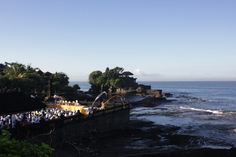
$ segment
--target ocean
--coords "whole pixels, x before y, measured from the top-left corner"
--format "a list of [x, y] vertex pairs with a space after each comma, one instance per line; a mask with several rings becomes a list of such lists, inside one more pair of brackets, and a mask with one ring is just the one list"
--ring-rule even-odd
[[151, 85], [153, 89], [161, 89], [165, 92], [169, 92], [173, 94], [173, 99], [174, 101], [157, 106], [152, 108], [146, 107], [138, 107], [133, 109], [131, 114], [134, 118], [146, 120], [151, 121], [157, 124], [164, 125], [171, 125], [175, 126], [180, 127], [178, 134], [185, 135], [189, 135], [198, 136], [212, 140], [216, 141], [210, 144], [206, 142], [202, 144], [203, 146], [216, 148], [221, 147], [236, 146], [236, 82], [141, 82], [144, 84]]
[[[184, 135], [199, 136], [214, 141], [210, 143], [204, 142], [200, 143], [204, 147], [219, 148], [236, 147], [236, 82], [138, 82], [140, 83], [152, 86], [152, 89], [161, 89], [165, 92], [173, 93], [172, 101], [165, 103], [152, 107], [144, 106], [146, 107], [136, 107], [131, 110], [131, 119], [136, 119], [140, 120], [151, 121], [158, 125], [175, 126], [180, 128], [176, 134]], [[86, 82], [78, 82], [82, 90], [86, 90], [91, 86]]]
[[79, 85], [81, 89], [80, 90], [84, 91], [88, 91], [90, 87], [90, 84], [88, 82], [82, 81], [72, 81], [68, 84], [72, 86], [76, 84], [78, 84]]

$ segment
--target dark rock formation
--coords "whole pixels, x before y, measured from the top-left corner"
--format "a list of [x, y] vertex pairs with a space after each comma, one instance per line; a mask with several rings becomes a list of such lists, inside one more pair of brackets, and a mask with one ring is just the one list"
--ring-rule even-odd
[[172, 97], [174, 95], [170, 93], [163, 93], [163, 96], [166, 97]]
[[148, 153], [143, 153], [131, 155], [126, 156], [129, 157], [158, 157], [156, 156], [161, 157], [212, 157], [232, 157], [236, 156], [236, 152], [235, 149], [228, 149], [230, 150], [224, 149], [217, 149], [203, 148], [199, 148], [201, 149], [197, 149], [183, 150], [173, 151], [162, 153], [154, 153], [156, 152]]

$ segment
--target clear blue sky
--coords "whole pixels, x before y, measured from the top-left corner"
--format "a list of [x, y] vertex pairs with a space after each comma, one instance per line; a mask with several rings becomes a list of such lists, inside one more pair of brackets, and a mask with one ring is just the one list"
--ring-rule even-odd
[[26, 64], [30, 64], [34, 67], [38, 67], [45, 71], [63, 71], [73, 80], [87, 80], [88, 74], [94, 70], [103, 70], [107, 67], [111, 67], [120, 66], [135, 73], [139, 80], [167, 81], [173, 80], [236, 80], [236, 0], [106, 0], [39, 0], [0, 0], [0, 62], [17, 62]]

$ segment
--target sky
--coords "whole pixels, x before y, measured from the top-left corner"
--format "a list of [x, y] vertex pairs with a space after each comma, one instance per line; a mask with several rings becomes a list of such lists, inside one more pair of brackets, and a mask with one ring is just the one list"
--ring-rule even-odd
[[139, 81], [236, 81], [236, 0], [82, 0], [0, 0], [0, 63], [9, 62], [16, 62], [25, 64], [40, 68], [44, 71], [56, 72], [64, 72], [69, 76], [71, 81], [87, 81], [89, 73], [95, 70], [99, 70], [104, 71], [106, 67], [113, 68], [117, 66], [122, 67], [126, 70], [133, 72]]

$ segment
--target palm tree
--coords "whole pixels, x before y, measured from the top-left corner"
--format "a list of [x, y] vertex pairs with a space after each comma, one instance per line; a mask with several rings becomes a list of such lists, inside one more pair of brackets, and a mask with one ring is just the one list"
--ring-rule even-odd
[[22, 79], [26, 77], [27, 73], [25, 65], [16, 63], [5, 63], [6, 65], [6, 69], [5, 67], [4, 72], [5, 76], [11, 80], [14, 79]]

